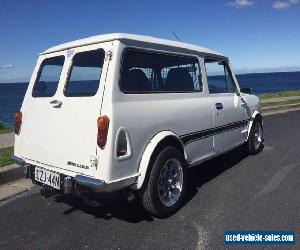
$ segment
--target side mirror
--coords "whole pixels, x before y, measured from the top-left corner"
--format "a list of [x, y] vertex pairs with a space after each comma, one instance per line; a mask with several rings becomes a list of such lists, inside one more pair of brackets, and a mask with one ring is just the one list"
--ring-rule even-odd
[[242, 88], [239, 90], [243, 93], [247, 94], [251, 94], [251, 89], [249, 88]]

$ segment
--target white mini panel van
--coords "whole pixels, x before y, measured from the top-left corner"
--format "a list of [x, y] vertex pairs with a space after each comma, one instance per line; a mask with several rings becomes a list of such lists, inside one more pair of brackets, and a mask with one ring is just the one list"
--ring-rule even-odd
[[227, 57], [214, 51], [193, 45], [145, 36], [125, 34], [107, 34], [88, 38], [67, 43], [51, 48], [40, 54], [20, 111], [16, 113], [15, 128], [15, 143], [14, 160], [26, 167], [26, 176], [37, 184], [69, 194], [85, 191], [104, 193], [125, 189], [132, 191], [151, 215], [162, 218], [171, 215], [182, 205], [188, 185], [187, 172], [188, 168], [197, 165], [206, 160], [239, 146], [243, 144], [252, 155], [263, 149], [263, 132], [259, 98], [251, 94], [249, 89], [240, 89]]

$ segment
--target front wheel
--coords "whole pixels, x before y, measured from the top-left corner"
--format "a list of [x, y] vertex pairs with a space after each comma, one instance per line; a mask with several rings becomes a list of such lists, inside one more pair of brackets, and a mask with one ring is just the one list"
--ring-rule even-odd
[[263, 143], [264, 139], [263, 138], [263, 130], [262, 123], [259, 119], [255, 119], [252, 126], [246, 146], [249, 154], [255, 154], [261, 152], [264, 146]]
[[140, 190], [140, 196], [142, 204], [146, 211], [155, 217], [162, 218], [168, 217], [177, 211], [182, 205], [186, 191], [187, 175], [187, 164], [181, 152], [176, 147], [168, 146], [161, 151], [154, 160], [153, 164], [150, 166], [150, 174], [145, 187]]

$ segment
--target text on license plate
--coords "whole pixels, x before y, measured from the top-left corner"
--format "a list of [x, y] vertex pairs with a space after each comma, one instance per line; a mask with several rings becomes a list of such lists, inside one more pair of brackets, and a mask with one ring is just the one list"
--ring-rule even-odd
[[52, 171], [37, 167], [35, 167], [35, 180], [42, 183], [52, 187], [56, 189], [60, 189], [60, 174], [53, 172]]

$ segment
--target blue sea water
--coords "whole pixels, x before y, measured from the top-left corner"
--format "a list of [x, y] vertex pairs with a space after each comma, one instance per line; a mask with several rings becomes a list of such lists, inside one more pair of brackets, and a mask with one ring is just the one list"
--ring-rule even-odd
[[[259, 95], [265, 93], [271, 93], [290, 90], [300, 90], [300, 72], [279, 72], [277, 73], [259, 73], [245, 74], [237, 75], [237, 77], [240, 87], [247, 87], [251, 88], [252, 93]], [[20, 110], [25, 93], [29, 83], [0, 83], [0, 121], [1, 121], [9, 125], [13, 125], [14, 117], [14, 113]]]
[[0, 82], [0, 121], [3, 122], [8, 125], [12, 126], [14, 122], [14, 116], [15, 112], [19, 111], [21, 107], [24, 97], [26, 91], [28, 86], [28, 83], [5, 83], [1, 84]]
[[259, 95], [266, 93], [272, 93], [285, 91], [292, 90], [300, 90], [300, 72], [277, 72], [273, 73], [257, 73], [245, 74], [237, 75], [237, 77], [240, 87], [247, 87], [251, 88], [252, 93]]

